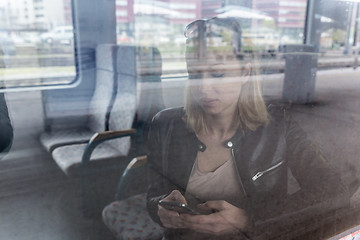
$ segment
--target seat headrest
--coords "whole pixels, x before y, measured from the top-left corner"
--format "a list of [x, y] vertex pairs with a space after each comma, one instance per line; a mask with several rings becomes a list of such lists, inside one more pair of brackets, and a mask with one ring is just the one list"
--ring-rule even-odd
[[116, 61], [116, 57], [118, 50], [118, 46], [114, 44], [99, 44], [96, 48], [96, 68], [99, 69], [110, 71], [114, 72], [115, 70], [116, 64], [115, 66]]

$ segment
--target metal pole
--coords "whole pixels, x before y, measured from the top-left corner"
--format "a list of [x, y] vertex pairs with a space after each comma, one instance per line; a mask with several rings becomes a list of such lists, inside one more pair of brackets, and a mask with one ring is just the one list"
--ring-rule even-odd
[[352, 21], [353, 11], [354, 3], [351, 3], [351, 7], [350, 5], [348, 11], [347, 24], [346, 35], [345, 39], [345, 43], [344, 54], [346, 55], [350, 53], [350, 43], [351, 33]]
[[304, 31], [304, 39], [303, 43], [306, 44], [311, 44], [312, 35], [311, 35], [313, 19], [314, 15], [314, 1], [316, 0], [307, 0], [307, 5], [305, 22]]
[[357, 41], [358, 27], [359, 16], [360, 4], [358, 3], [357, 2], [356, 13], [355, 24], [354, 33], [353, 46], [356, 46]]

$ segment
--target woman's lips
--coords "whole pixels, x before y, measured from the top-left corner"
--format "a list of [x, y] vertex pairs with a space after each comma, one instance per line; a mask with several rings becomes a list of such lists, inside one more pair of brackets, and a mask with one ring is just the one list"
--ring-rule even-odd
[[215, 105], [218, 101], [218, 99], [210, 98], [201, 98], [200, 101], [203, 106], [205, 106], [210, 107]]

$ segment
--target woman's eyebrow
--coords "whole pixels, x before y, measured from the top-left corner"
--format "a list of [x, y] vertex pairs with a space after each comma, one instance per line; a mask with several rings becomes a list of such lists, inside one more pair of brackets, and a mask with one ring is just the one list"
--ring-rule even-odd
[[222, 62], [220, 63], [214, 63], [210, 65], [210, 68], [216, 67], [220, 65], [224, 66], [226, 65]]
[[[223, 63], [214, 63], [210, 65], [209, 68], [211, 71], [221, 70], [219, 68], [219, 66], [224, 67], [227, 65]], [[224, 68], [221, 68], [222, 71]]]

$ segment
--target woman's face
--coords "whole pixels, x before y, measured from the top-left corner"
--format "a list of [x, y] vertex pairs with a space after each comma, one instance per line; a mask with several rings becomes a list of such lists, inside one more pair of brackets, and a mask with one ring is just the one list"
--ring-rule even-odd
[[213, 52], [208, 52], [202, 61], [187, 58], [188, 70], [190, 78], [190, 90], [193, 98], [199, 106], [203, 109], [206, 114], [215, 115], [228, 114], [232, 115], [236, 110], [242, 86], [247, 80], [249, 64], [245, 66], [241, 64], [238, 60], [232, 58], [232, 53], [227, 55], [225, 54], [220, 54]]

